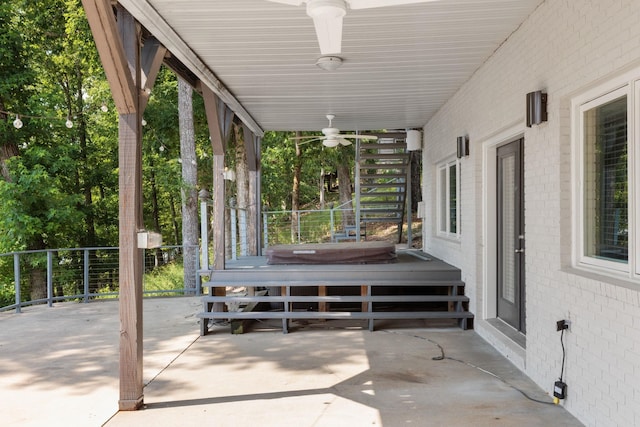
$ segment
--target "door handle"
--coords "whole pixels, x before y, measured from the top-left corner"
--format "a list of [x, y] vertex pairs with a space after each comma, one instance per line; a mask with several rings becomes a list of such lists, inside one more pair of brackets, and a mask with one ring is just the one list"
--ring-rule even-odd
[[515, 249], [515, 253], [524, 253], [524, 249]]

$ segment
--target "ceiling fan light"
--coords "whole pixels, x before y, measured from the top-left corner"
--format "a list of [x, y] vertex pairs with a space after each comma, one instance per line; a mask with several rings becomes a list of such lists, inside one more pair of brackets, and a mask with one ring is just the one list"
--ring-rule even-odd
[[322, 56], [317, 60], [316, 65], [320, 68], [327, 71], [334, 71], [341, 66], [343, 61], [341, 57], [335, 56]]
[[323, 141], [323, 145], [327, 147], [332, 148], [337, 147], [340, 143], [338, 139], [334, 138], [328, 138]]

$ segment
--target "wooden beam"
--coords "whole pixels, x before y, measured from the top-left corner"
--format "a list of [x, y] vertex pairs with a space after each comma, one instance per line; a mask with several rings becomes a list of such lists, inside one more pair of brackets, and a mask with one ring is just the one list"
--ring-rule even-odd
[[225, 142], [229, 140], [231, 130], [231, 126], [235, 116], [235, 113], [219, 98], [217, 98], [218, 102], [218, 108], [219, 120], [221, 124], [223, 138]]
[[113, 9], [109, 0], [81, 0], [104, 68], [105, 74], [109, 83], [116, 108], [120, 114], [131, 114], [137, 111], [138, 105], [138, 96], [135, 85], [118, 31]]
[[119, 185], [120, 189], [119, 216], [119, 266], [120, 348], [119, 372], [120, 376], [120, 389], [119, 410], [137, 410], [143, 405], [143, 357], [142, 276], [143, 254], [137, 246], [137, 230], [143, 226], [139, 217], [141, 193], [140, 188], [141, 165], [140, 134], [140, 115], [134, 113], [119, 116]]
[[214, 270], [225, 270], [225, 182], [223, 176], [225, 165], [225, 159], [224, 155], [214, 154], [213, 177], [213, 218], [214, 260], [213, 264]]
[[118, 28], [130, 78], [135, 84], [131, 91], [130, 97], [134, 100], [134, 108], [125, 113], [121, 112], [119, 119], [119, 255], [120, 353], [120, 393], [119, 406], [120, 410], [138, 410], [143, 404], [143, 318], [142, 309], [143, 291], [142, 284], [143, 262], [143, 253], [137, 244], [137, 232], [144, 228], [142, 204], [142, 164], [141, 117], [139, 108], [141, 72], [140, 67], [140, 41], [139, 26], [131, 14], [121, 7], [117, 6]]
[[202, 85], [201, 88], [205, 107], [205, 111], [210, 134], [211, 142], [214, 156], [216, 155], [220, 155], [224, 156], [225, 148], [225, 142], [219, 118], [218, 105], [218, 101], [216, 95], [206, 85]]
[[155, 37], [151, 37], [144, 42], [141, 54], [141, 80], [142, 92], [140, 102], [140, 111], [144, 112], [161, 66], [162, 66], [167, 50]]
[[258, 171], [258, 165], [256, 143], [256, 139], [253, 133], [247, 125], [243, 123], [243, 136], [248, 165], [248, 169], [251, 171]]

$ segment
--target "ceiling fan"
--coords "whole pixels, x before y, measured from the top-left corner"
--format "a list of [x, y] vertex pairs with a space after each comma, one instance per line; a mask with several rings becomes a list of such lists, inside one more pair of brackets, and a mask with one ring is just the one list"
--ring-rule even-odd
[[429, 2], [439, 0], [267, 0], [273, 2], [296, 6], [306, 3], [306, 9], [307, 15], [313, 19], [316, 32], [322, 55], [331, 55], [341, 53], [342, 28], [343, 17], [346, 15], [348, 8], [354, 10], [411, 4]]
[[329, 126], [322, 129], [322, 136], [317, 135], [289, 138], [293, 140], [301, 140], [305, 143], [316, 141], [322, 141], [322, 144], [327, 147], [336, 147], [339, 145], [347, 146], [352, 144], [351, 139], [360, 139], [377, 140], [379, 137], [372, 135], [348, 134], [341, 134], [339, 129], [332, 126], [332, 120], [336, 117], [332, 113], [325, 116], [329, 121]]

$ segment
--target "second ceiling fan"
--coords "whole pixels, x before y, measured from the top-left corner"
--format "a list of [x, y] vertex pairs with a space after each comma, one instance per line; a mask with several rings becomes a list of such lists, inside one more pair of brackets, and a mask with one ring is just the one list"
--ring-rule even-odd
[[348, 134], [341, 134], [339, 129], [332, 126], [332, 120], [336, 117], [332, 113], [325, 116], [329, 121], [329, 126], [322, 129], [322, 135], [316, 135], [296, 137], [289, 139], [303, 141], [304, 143], [316, 141], [322, 141], [322, 144], [327, 147], [335, 147], [339, 145], [347, 146], [352, 144], [351, 139], [356, 139], [377, 140], [379, 137], [372, 135]]

